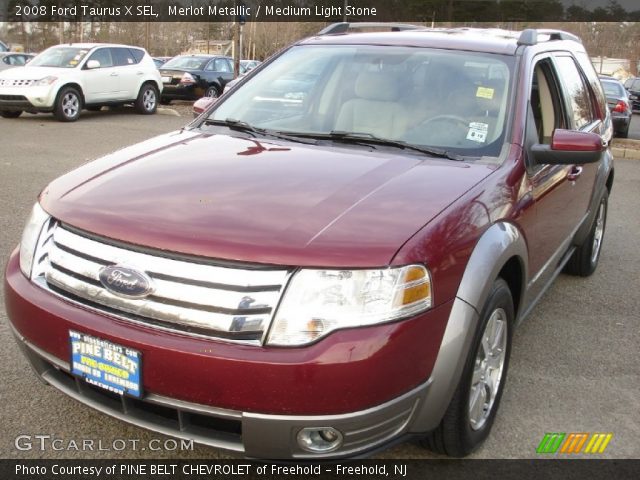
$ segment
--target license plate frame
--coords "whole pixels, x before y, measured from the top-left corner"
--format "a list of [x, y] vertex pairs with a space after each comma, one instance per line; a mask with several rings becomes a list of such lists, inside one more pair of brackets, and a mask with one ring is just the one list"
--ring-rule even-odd
[[141, 398], [143, 394], [142, 381], [142, 353], [138, 350], [123, 346], [95, 336], [69, 329], [69, 337], [71, 374], [80, 378], [90, 384], [110, 392], [137, 398]]

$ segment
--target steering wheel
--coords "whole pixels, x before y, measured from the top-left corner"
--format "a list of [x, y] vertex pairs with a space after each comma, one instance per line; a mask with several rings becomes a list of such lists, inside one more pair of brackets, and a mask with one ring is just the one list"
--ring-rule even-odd
[[468, 120], [456, 115], [446, 114], [442, 114], [431, 118], [427, 119], [420, 123], [420, 126], [425, 126], [438, 121], [442, 121], [455, 122], [464, 127], [464, 128], [468, 128], [469, 124]]

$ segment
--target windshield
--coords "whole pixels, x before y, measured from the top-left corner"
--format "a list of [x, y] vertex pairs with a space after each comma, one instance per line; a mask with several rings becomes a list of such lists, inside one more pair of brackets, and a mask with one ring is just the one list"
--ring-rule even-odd
[[513, 57], [487, 54], [419, 48], [387, 46], [298, 46], [291, 49], [237, 88], [210, 113], [208, 120], [223, 122], [230, 119], [269, 131], [313, 137], [351, 134], [406, 143], [415, 146], [440, 148], [466, 156], [499, 155], [509, 109], [508, 96]]
[[46, 50], [35, 57], [29, 62], [29, 66], [49, 67], [70, 68], [74, 68], [79, 64], [89, 51], [91, 49], [72, 47], [53, 47]]
[[162, 65], [163, 69], [177, 69], [196, 70], [201, 69], [203, 64], [208, 58], [195, 57], [189, 56], [182, 56], [180, 57], [176, 57], [170, 60], [166, 63]]

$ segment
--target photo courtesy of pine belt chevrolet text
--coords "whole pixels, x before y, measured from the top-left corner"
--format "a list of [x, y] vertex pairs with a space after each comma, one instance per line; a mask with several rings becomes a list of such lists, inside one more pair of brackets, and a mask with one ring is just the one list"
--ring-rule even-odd
[[[362, 456], [411, 438], [435, 452], [458, 457], [468, 455], [488, 438], [506, 387], [513, 334], [560, 272], [581, 276], [597, 275], [614, 175], [610, 143], [614, 129], [604, 91], [579, 38], [560, 30], [432, 29], [402, 24], [379, 25], [381, 31], [365, 31], [356, 24], [338, 23], [283, 50], [237, 81], [184, 128], [111, 153], [57, 178], [42, 190], [6, 268], [5, 299], [11, 330], [40, 379], [78, 401], [118, 419], [154, 431], [260, 459], [314, 459]], [[143, 72], [119, 99], [96, 100], [90, 103], [133, 102], [141, 113], [154, 113], [163, 88], [157, 69], [147, 77], [148, 53], [135, 47], [79, 45], [69, 58], [88, 63], [94, 49], [111, 48], [103, 61], [123, 60]], [[44, 79], [28, 78], [42, 89], [56, 88], [42, 108], [67, 121], [76, 120], [87, 94], [76, 84], [87, 71], [67, 77], [43, 71]], [[0, 103], [2, 111], [41, 109], [28, 97], [18, 106]], [[37, 72], [40, 55], [27, 68]]]

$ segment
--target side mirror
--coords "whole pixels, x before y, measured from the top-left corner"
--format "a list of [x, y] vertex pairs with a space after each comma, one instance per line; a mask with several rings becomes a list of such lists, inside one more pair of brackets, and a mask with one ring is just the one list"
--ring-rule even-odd
[[551, 145], [543, 144], [536, 144], [531, 147], [531, 151], [536, 163], [541, 164], [571, 165], [578, 164], [594, 163], [600, 160], [602, 153], [606, 147], [600, 135], [592, 132], [583, 132], [560, 129], [556, 129], [553, 133]]
[[100, 68], [101, 65], [99, 61], [97, 60], [89, 60], [86, 64], [86, 69], [95, 69]]

